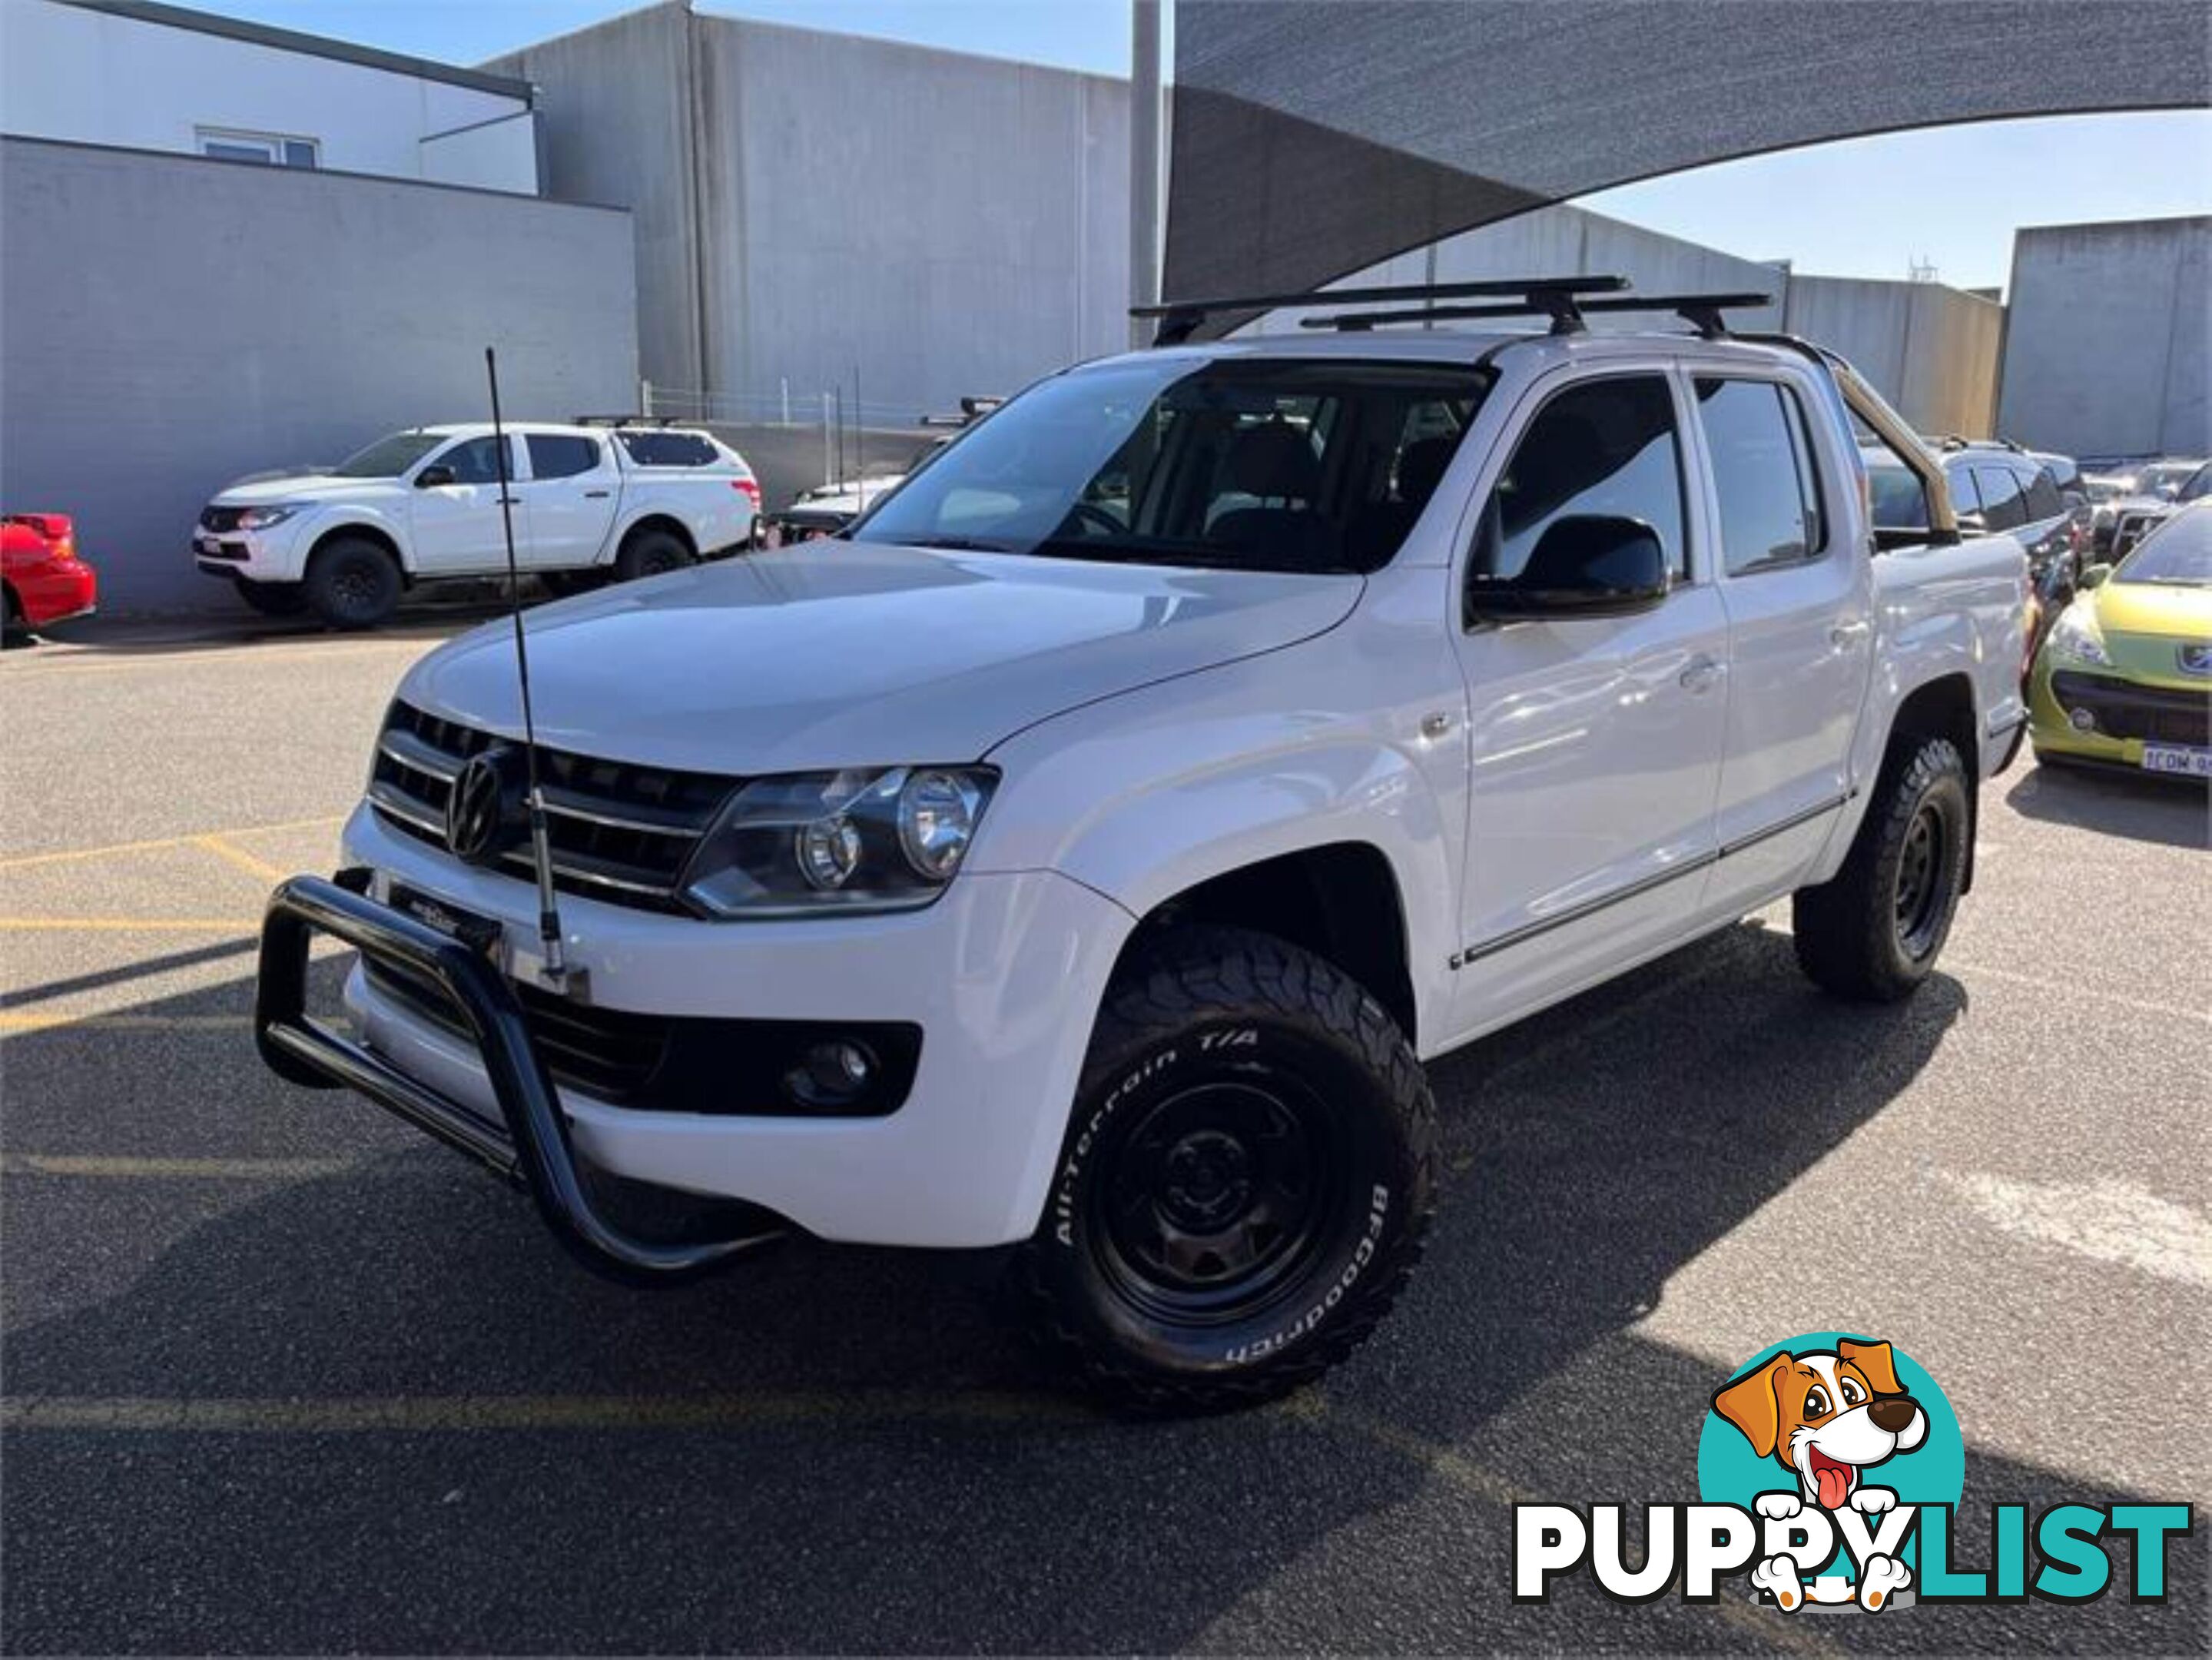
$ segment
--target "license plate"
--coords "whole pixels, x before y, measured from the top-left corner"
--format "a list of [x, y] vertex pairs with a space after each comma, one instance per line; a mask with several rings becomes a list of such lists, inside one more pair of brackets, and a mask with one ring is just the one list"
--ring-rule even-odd
[[465, 909], [401, 884], [393, 883], [386, 897], [389, 905], [440, 933], [453, 938], [497, 964], [504, 932], [500, 921]]
[[2141, 764], [2144, 769], [2158, 772], [2212, 778], [2212, 749], [2172, 745], [2146, 744], [2142, 751]]

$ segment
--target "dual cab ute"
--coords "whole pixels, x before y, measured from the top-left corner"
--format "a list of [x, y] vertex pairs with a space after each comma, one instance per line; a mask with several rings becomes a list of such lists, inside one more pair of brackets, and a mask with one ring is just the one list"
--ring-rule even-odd
[[[1960, 539], [1936, 459], [1844, 364], [1792, 339], [1723, 335], [1713, 303], [1680, 301], [1698, 332], [1590, 333], [1579, 325], [1617, 279], [1480, 287], [1554, 323], [1551, 334], [1376, 329], [1162, 346], [1054, 374], [972, 429], [840, 538], [538, 609], [526, 634], [559, 959], [549, 949], [524, 809], [530, 766], [513, 627], [503, 622], [434, 650], [398, 687], [336, 880], [293, 878], [271, 899], [257, 1031], [270, 1064], [301, 1084], [349, 1086], [529, 1188], [556, 1238], [610, 1272], [665, 1281], [721, 1263], [781, 1231], [911, 1248], [1013, 1247], [1038, 1327], [1100, 1386], [1158, 1408], [1205, 1408], [1276, 1394], [1344, 1358], [1385, 1313], [1417, 1260], [1436, 1189], [1436, 1115], [1422, 1063], [1789, 897], [1803, 969], [1844, 998], [1900, 999], [1929, 975], [1972, 876], [1978, 792], [2020, 745], [2026, 562], [2004, 536]], [[1854, 417], [1922, 479], [1924, 523], [1875, 532]], [[303, 1009], [308, 942], [319, 931], [357, 946], [343, 1031]], [[632, 1202], [671, 1189], [748, 1207], [707, 1236], [647, 1231]]]
[[503, 509], [512, 519], [518, 566], [562, 589], [658, 574], [749, 544], [760, 502], [758, 485], [744, 459], [708, 433], [660, 426], [514, 424], [506, 428], [507, 486], [502, 493], [499, 453], [489, 425], [433, 425], [392, 434], [326, 471], [244, 481], [224, 490], [202, 513], [193, 536], [193, 556], [201, 572], [230, 581], [252, 608], [274, 616], [311, 611], [336, 629], [368, 629], [387, 619], [407, 588], [437, 579], [502, 575], [507, 569]]

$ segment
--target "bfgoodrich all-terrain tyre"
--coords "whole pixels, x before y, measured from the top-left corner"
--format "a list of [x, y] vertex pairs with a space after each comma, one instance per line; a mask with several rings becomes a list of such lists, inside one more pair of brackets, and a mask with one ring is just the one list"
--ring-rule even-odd
[[353, 631], [374, 627], [387, 620], [397, 607], [403, 587], [399, 569], [390, 553], [377, 543], [361, 538], [340, 537], [319, 547], [309, 560], [303, 585], [309, 606], [331, 627]]
[[1128, 1403], [1156, 1410], [1199, 1411], [1251, 1403], [1286, 1392], [1345, 1358], [1389, 1308], [1419, 1256], [1433, 1198], [1433, 1105], [1425, 1078], [1403, 1035], [1374, 998], [1329, 963], [1267, 935], [1196, 927], [1163, 938], [1116, 976], [1097, 1022], [1041, 1228], [1024, 1254], [1023, 1273], [1040, 1329], [1093, 1383]]
[[1831, 881], [1794, 895], [1793, 927], [1796, 957], [1808, 976], [1830, 992], [1857, 1000], [1889, 1001], [1908, 995], [1927, 977], [1948, 935], [1963, 886], [1972, 829], [1971, 787], [1966, 763], [1955, 745], [1942, 737], [1921, 737], [1899, 743], [1888, 757], [1856, 840], [1841, 869]]

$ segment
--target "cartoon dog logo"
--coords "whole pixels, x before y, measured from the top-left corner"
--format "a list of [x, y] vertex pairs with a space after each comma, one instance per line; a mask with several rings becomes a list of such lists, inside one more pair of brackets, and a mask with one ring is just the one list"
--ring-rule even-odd
[[[1811, 1504], [1830, 1511], [1848, 1509], [1872, 1517], [1891, 1509], [1898, 1500], [1893, 1490], [1864, 1482], [1862, 1472], [1920, 1445], [1928, 1433], [1928, 1415], [1899, 1383], [1891, 1344], [1841, 1338], [1833, 1351], [1779, 1353], [1716, 1392], [1713, 1411], [1743, 1434], [1760, 1458], [1772, 1458], [1794, 1475], [1797, 1489], [1760, 1493], [1754, 1502], [1760, 1516], [1787, 1520]], [[1893, 1557], [1878, 1556], [1863, 1565], [1855, 1595], [1863, 1606], [1874, 1609], [1911, 1583], [1911, 1571]], [[1785, 1609], [1794, 1609], [1804, 1597], [1796, 1564], [1785, 1554], [1755, 1566], [1749, 1578]], [[1823, 1596], [1824, 1584], [1814, 1587], [1815, 1600], [1843, 1600], [1853, 1593], [1839, 1587]]]

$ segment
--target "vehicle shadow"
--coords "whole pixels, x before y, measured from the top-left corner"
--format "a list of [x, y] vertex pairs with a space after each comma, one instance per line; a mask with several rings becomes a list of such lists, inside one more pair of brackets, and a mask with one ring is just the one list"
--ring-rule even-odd
[[[1434, 1070], [1449, 1171], [1427, 1262], [1400, 1311], [1352, 1365], [1279, 1409], [1203, 1420], [1147, 1424], [1090, 1408], [1070, 1395], [962, 1260], [801, 1243], [693, 1287], [648, 1294], [600, 1282], [560, 1256], [520, 1198], [349, 1098], [287, 1090], [259, 1068], [240, 1029], [181, 1027], [156, 1079], [106, 1031], [55, 1027], [9, 1043], [9, 1155], [100, 1148], [350, 1160], [283, 1180], [115, 1186], [53, 1175], [8, 1182], [7, 1393], [90, 1411], [81, 1428], [19, 1428], [9, 1439], [4, 1612], [9, 1651], [984, 1651], [1717, 1650], [1804, 1645], [1806, 1627], [1741, 1606], [1734, 1620], [1673, 1600], [1625, 1609], [1576, 1582], [1545, 1607], [1510, 1601], [1510, 1497], [1640, 1502], [1693, 1499], [1695, 1431], [1721, 1374], [1637, 1331], [1669, 1277], [1895, 1098], [1966, 1009], [1964, 988], [1940, 976], [1908, 1005], [1871, 1011], [1832, 1005], [1803, 984], [1784, 938], [1738, 927], [1446, 1061]], [[1821, 1620], [1815, 1640], [1881, 1649], [2201, 1649], [2203, 1596], [2178, 1572], [2174, 1605], [2046, 1605]], [[2094, 1498], [2045, 1471], [1970, 1458], [1967, 1502]], [[251, 985], [240, 980], [137, 1012], [203, 1022], [244, 1010]], [[216, 1428], [179, 1425], [160, 1403], [234, 1403]], [[375, 1427], [377, 1402], [433, 1414], [413, 1427]]]
[[2007, 804], [2027, 818], [2171, 847], [2191, 848], [2212, 848], [2212, 791], [2198, 781], [2146, 776], [2117, 769], [2107, 771], [2038, 763], [2028, 768], [2004, 793]]

